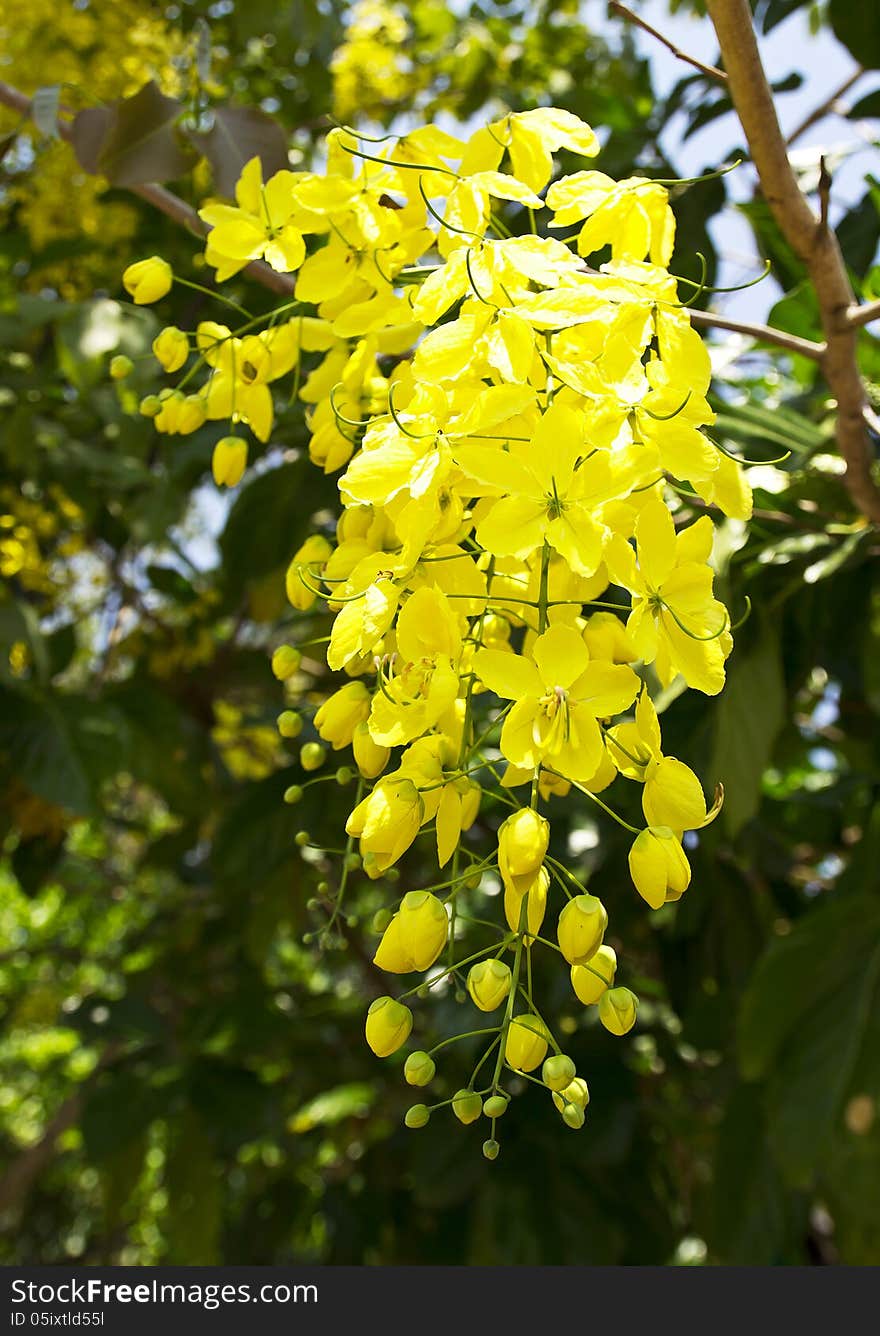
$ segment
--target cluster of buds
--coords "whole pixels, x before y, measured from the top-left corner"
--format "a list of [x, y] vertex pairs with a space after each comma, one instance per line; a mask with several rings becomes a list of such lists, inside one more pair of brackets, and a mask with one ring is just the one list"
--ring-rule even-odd
[[[669, 272], [675, 224], [663, 184], [584, 169], [551, 182], [554, 152], [594, 157], [599, 144], [591, 128], [566, 111], [546, 108], [505, 116], [461, 141], [431, 124], [376, 143], [342, 127], [330, 132], [324, 173], [281, 171], [264, 183], [257, 158], [245, 166], [232, 203], [211, 202], [200, 212], [209, 229], [205, 257], [223, 283], [256, 258], [292, 276], [293, 300], [236, 328], [206, 320], [191, 334], [171, 326], [156, 338], [155, 356], [181, 383], [156, 399], [159, 431], [189, 431], [191, 421], [221, 421], [269, 442], [274, 424], [273, 385], [287, 377], [307, 411], [312, 461], [338, 478], [340, 509], [334, 531], [322, 526], [294, 554], [287, 576], [287, 597], [303, 617], [303, 641], [275, 649], [271, 666], [298, 704], [279, 716], [279, 732], [298, 743], [303, 779], [284, 796], [296, 804], [334, 752], [351, 756], [334, 778], [357, 785], [335, 889], [320, 883], [330, 933], [353, 875], [369, 895], [382, 894], [375, 965], [390, 981], [366, 1016], [366, 1041], [380, 1059], [398, 1053], [411, 1040], [413, 999], [450, 987], [488, 1023], [408, 1053], [404, 1081], [422, 1089], [438, 1079], [436, 1055], [455, 1042], [476, 1052], [472, 1072], [449, 1099], [411, 1107], [405, 1123], [420, 1128], [443, 1105], [464, 1123], [490, 1119], [485, 1155], [498, 1156], [496, 1125], [517, 1086], [543, 1085], [567, 1127], [582, 1127], [590, 1091], [541, 1010], [532, 983], [534, 955], [547, 952], [569, 970], [573, 997], [613, 1036], [626, 1035], [636, 1022], [637, 998], [619, 982], [606, 908], [550, 850], [553, 808], [566, 800], [591, 804], [632, 834], [629, 869], [635, 890], [653, 911], [681, 897], [691, 878], [682, 836], [715, 816], [694, 771], [664, 751], [652, 690], [681, 675], [686, 686], [713, 696], [722, 689], [732, 640], [728, 612], [713, 594], [712, 522], [675, 523], [672, 511], [682, 490], [730, 516], [748, 519], [752, 498], [742, 467], [708, 435], [710, 361]], [[416, 842], [436, 850], [437, 879], [398, 896], [398, 865]], [[172, 278], [155, 258], [130, 267], [124, 279], [137, 302], [163, 295]], [[238, 435], [221, 438], [213, 459], [217, 484], [237, 485], [246, 469], [247, 445]], [[316, 608], [333, 613], [325, 668], [304, 657]], [[612, 789], [640, 784], [644, 826], [632, 826], [615, 810]], [[490, 916], [488, 890], [502, 888], [503, 915]], [[418, 975], [416, 985], [395, 995], [392, 977]], [[612, 258], [594, 270], [589, 258], [607, 246]]]

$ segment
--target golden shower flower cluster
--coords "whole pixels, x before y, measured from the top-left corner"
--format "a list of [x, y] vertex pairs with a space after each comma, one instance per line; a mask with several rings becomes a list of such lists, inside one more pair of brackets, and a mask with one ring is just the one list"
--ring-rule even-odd
[[[274, 389], [283, 379], [307, 409], [312, 461], [338, 478], [339, 521], [309, 536], [289, 565], [286, 593], [306, 624], [325, 605], [334, 615], [326, 647], [327, 674], [310, 681], [306, 709], [285, 709], [278, 722], [284, 738], [311, 731], [300, 752], [304, 780], [285, 795], [295, 803], [334, 751], [347, 759], [334, 778], [358, 783], [335, 891], [322, 883], [330, 928], [338, 923], [347, 883], [363, 875], [384, 891], [375, 964], [390, 984], [366, 1015], [366, 1042], [383, 1059], [408, 1045], [414, 997], [458, 986], [478, 1024], [406, 1057], [403, 1077], [413, 1087], [428, 1087], [454, 1041], [478, 1048], [474, 1069], [452, 1097], [410, 1108], [406, 1125], [419, 1127], [443, 1104], [461, 1121], [491, 1120], [484, 1153], [493, 1159], [512, 1080], [543, 1085], [568, 1127], [583, 1126], [589, 1085], [560, 1046], [532, 988], [534, 954], [562, 957], [574, 995], [612, 1035], [625, 1035], [636, 1022], [637, 998], [619, 979], [606, 908], [550, 850], [553, 809], [567, 794], [598, 807], [633, 835], [628, 866], [635, 890], [654, 911], [683, 895], [691, 878], [682, 833], [703, 827], [717, 812], [691, 768], [666, 753], [649, 685], [676, 679], [709, 696], [722, 690], [731, 640], [728, 612], [713, 594], [711, 520], [681, 525], [666, 500], [683, 488], [730, 516], [749, 518], [752, 496], [740, 466], [708, 436], [710, 362], [668, 271], [676, 228], [664, 185], [640, 177], [617, 182], [590, 166], [551, 182], [556, 152], [592, 159], [600, 147], [592, 129], [568, 112], [544, 108], [501, 118], [462, 141], [432, 125], [374, 142], [341, 127], [329, 134], [324, 173], [283, 171], [264, 182], [257, 159], [244, 168], [233, 203], [208, 203], [206, 258], [222, 283], [256, 259], [291, 277], [292, 296], [268, 317], [163, 330], [153, 347], [161, 364], [183, 381], [144, 404], [161, 432], [188, 432], [207, 420], [230, 424], [213, 457], [217, 483], [238, 484], [247, 466], [246, 427], [263, 443], [273, 435]], [[436, 859], [436, 880], [398, 896], [397, 865], [416, 841]], [[125, 282], [137, 301], [166, 291], [173, 276], [159, 257], [126, 270]], [[614, 810], [614, 790], [640, 784], [645, 825], [633, 828]], [[272, 668], [281, 681], [301, 681], [303, 644], [276, 649]]]

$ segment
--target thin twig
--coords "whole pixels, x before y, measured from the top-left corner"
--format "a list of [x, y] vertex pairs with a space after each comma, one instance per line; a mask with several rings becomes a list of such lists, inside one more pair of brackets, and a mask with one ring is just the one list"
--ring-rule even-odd
[[845, 79], [842, 84], [817, 107], [791, 132], [786, 140], [786, 147], [790, 147], [816, 124], [827, 116], [837, 111], [837, 104], [843, 96], [847, 93], [864, 74], [864, 69], [860, 66]]
[[656, 39], [677, 58], [689, 64], [708, 76], [723, 83], [727, 83], [727, 76], [725, 72], [714, 66], [706, 64], [677, 47], [669, 38], [656, 29], [618, 0], [610, 0], [609, 9], [641, 29]]
[[880, 525], [880, 492], [873, 476], [874, 453], [864, 417], [867, 398], [857, 359], [857, 331], [848, 316], [856, 301], [834, 229], [822, 226], [799, 186], [789, 161], [772, 93], [763, 68], [748, 0], [707, 0], [727, 73], [732, 97], [743, 128], [763, 195], [786, 241], [805, 266], [815, 291], [827, 347], [820, 362], [827, 385], [837, 403], [836, 442], [846, 465], [845, 481], [854, 505], [872, 522]]
[[823, 232], [827, 231], [828, 227], [832, 178], [827, 166], [825, 157], [823, 154], [820, 158], [820, 169], [818, 185], [818, 195], [820, 207], [820, 227]]

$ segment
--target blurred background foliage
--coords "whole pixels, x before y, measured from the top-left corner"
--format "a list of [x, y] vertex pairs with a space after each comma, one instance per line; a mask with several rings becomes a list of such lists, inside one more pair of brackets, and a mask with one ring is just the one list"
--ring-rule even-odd
[[[273, 723], [286, 698], [268, 663], [294, 617], [283, 598], [283, 568], [335, 491], [304, 456], [302, 411], [281, 405], [274, 435], [229, 503], [208, 481], [214, 427], [185, 438], [159, 437], [135, 409], [157, 372], [147, 357], [129, 382], [109, 380], [110, 355], [144, 356], [163, 316], [191, 329], [211, 305], [196, 292], [147, 312], [120, 300], [120, 271], [129, 260], [157, 252], [192, 274], [193, 238], [129, 194], [81, 171], [68, 147], [0, 108], [0, 837], [0, 1206], [2, 1262], [751, 1263], [880, 1262], [880, 782], [880, 589], [877, 536], [852, 512], [841, 478], [830, 407], [812, 364], [714, 338], [719, 440], [757, 463], [755, 522], [721, 526], [717, 561], [723, 593], [736, 617], [751, 598], [720, 700], [667, 692], [664, 737], [670, 750], [728, 790], [723, 819], [691, 840], [695, 883], [684, 900], [650, 916], [624, 884], [621, 832], [572, 801], [553, 823], [557, 849], [610, 905], [643, 1006], [635, 1032], [615, 1045], [584, 1022], [561, 976], [540, 982], [594, 1094], [586, 1130], [570, 1135], [546, 1103], [529, 1097], [511, 1105], [500, 1162], [487, 1164], [472, 1133], [441, 1117], [419, 1134], [401, 1127], [409, 1096], [395, 1064], [378, 1065], [362, 1041], [364, 1002], [383, 989], [366, 926], [380, 890], [363, 885], [346, 951], [321, 959], [301, 938], [312, 925], [305, 904], [325, 865], [293, 844], [298, 827], [341, 828], [351, 794], [321, 785], [294, 811], [280, 797], [301, 773]], [[554, 101], [609, 131], [602, 168], [674, 176], [656, 141], [674, 113], [696, 128], [725, 111], [723, 93], [692, 70], [663, 98], [626, 25], [594, 27], [566, 0], [390, 5], [381, 0], [195, 0], [164, 6], [136, 0], [4, 0], [0, 8], [0, 75], [28, 93], [52, 81], [73, 109], [131, 94], [150, 79], [201, 114], [230, 104], [259, 107], [290, 130], [293, 163], [309, 163], [329, 115], [387, 126], [396, 115], [468, 122], [485, 111]], [[819, 338], [814, 301], [759, 199], [744, 210], [784, 295], [771, 318], [794, 333]], [[725, 179], [677, 192], [679, 274], [716, 270], [708, 227], [725, 206]], [[880, 185], [869, 178], [864, 196], [847, 207], [838, 229], [859, 292], [877, 296]], [[867, 66], [880, 66], [871, 9], [770, 0], [757, 15], [765, 29], [808, 7], [819, 35], [828, 21]], [[205, 159], [174, 185], [193, 202], [212, 187]], [[861, 356], [868, 380], [880, 384], [879, 344], [864, 331]], [[401, 891], [426, 877], [415, 849], [401, 872]], [[880, 114], [868, 96], [857, 115]], [[699, 512], [683, 498], [682, 523]]]

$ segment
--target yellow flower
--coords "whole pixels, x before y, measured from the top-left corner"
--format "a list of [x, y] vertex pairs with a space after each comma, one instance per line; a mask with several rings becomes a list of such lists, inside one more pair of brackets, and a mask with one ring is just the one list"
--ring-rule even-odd
[[397, 1051], [406, 1041], [412, 1028], [412, 1014], [407, 1007], [389, 996], [384, 996], [377, 999], [371, 1004], [367, 1016], [365, 1030], [367, 1042], [374, 1054], [379, 1057], [386, 1057]]
[[162, 257], [152, 256], [146, 259], [135, 262], [125, 269], [122, 276], [123, 286], [137, 305], [150, 304], [164, 297], [171, 289], [173, 277], [171, 266]]
[[505, 1046], [505, 1060], [512, 1068], [522, 1071], [532, 1071], [542, 1063], [547, 1053], [548, 1041], [546, 1028], [538, 1016], [531, 1014], [522, 1014], [512, 1019], [508, 1031]]
[[667, 266], [671, 257], [675, 235], [675, 219], [668, 203], [668, 193], [664, 187], [644, 178], [630, 178], [617, 182], [599, 171], [584, 171], [562, 178], [553, 184], [547, 194], [547, 204], [555, 215], [550, 227], [562, 229], [583, 218], [587, 219], [578, 237], [578, 253], [586, 257], [610, 242], [613, 259], [651, 260], [656, 265]]
[[231, 436], [223, 438], [215, 444], [212, 456], [212, 473], [216, 486], [236, 487], [243, 476], [247, 463], [247, 442], [239, 438]]
[[657, 496], [645, 504], [634, 526], [639, 565], [629, 545], [616, 535], [609, 544], [606, 557], [613, 579], [631, 592], [633, 606], [627, 622], [627, 631], [645, 663], [656, 662], [659, 677], [666, 686], [679, 671], [688, 685], [712, 696], [720, 691], [725, 679], [724, 662], [732, 646], [726, 609], [712, 595], [713, 573], [708, 561], [713, 539], [712, 523], [706, 516], [677, 534], [669, 510]]
[[676, 758], [663, 756], [660, 729], [655, 706], [644, 690], [636, 705], [635, 722], [625, 722], [611, 731], [609, 749], [620, 772], [628, 777], [643, 782], [642, 807], [649, 826], [665, 826], [679, 832], [703, 827], [711, 822], [720, 811], [723, 793], [720, 788], [712, 809], [708, 811], [699, 779], [692, 770]]
[[389, 777], [381, 780], [372, 791], [351, 813], [346, 823], [346, 833], [359, 837], [365, 872], [373, 880], [399, 859], [418, 834], [424, 809], [418, 790], [410, 779]]
[[617, 965], [616, 953], [612, 947], [602, 944], [587, 963], [573, 965], [571, 971], [571, 981], [575, 994], [584, 1005], [592, 1005], [598, 1002], [605, 990], [613, 984]]
[[601, 563], [605, 528], [596, 518], [597, 507], [619, 489], [606, 452], [590, 453], [583, 415], [557, 400], [542, 415], [530, 441], [511, 442], [508, 451], [468, 442], [453, 448], [457, 463], [468, 476], [502, 494], [477, 526], [477, 541], [495, 556], [529, 556], [546, 541], [579, 575], [590, 576]]
[[690, 883], [691, 869], [680, 842], [672, 830], [662, 825], [641, 831], [634, 841], [629, 854], [629, 868], [636, 890], [653, 909], [659, 909], [665, 902], [679, 899]]
[[517, 877], [505, 882], [504, 895], [504, 908], [506, 921], [513, 932], [519, 931], [521, 924], [523, 897], [527, 899], [525, 925], [526, 932], [533, 936], [539, 933], [545, 915], [550, 881], [549, 873], [544, 865], [530, 876]]
[[206, 259], [217, 271], [218, 281], [224, 281], [258, 258], [264, 258], [271, 267], [281, 272], [290, 272], [299, 268], [305, 257], [305, 245], [301, 230], [292, 222], [297, 210], [294, 194], [295, 175], [288, 171], [276, 172], [264, 186], [260, 158], [255, 156], [244, 167], [234, 191], [238, 207], [219, 203], [209, 205], [199, 210], [199, 217], [211, 227], [206, 248]]
[[592, 129], [572, 113], [555, 107], [541, 107], [529, 111], [513, 113], [476, 132], [470, 139], [461, 164], [461, 174], [500, 165], [505, 148], [509, 153], [513, 174], [534, 190], [541, 190], [550, 179], [553, 171], [552, 153], [562, 148], [585, 157], [594, 157], [599, 151], [599, 141]]
[[572, 780], [585, 781], [595, 774], [603, 757], [603, 742], [598, 719], [612, 716], [629, 707], [639, 690], [639, 680], [629, 667], [603, 662], [592, 662], [582, 637], [571, 627], [556, 623], [534, 641], [531, 659], [497, 650], [479, 650], [473, 664], [481, 681], [498, 695], [515, 702], [504, 721], [500, 744], [503, 755], [515, 766], [532, 769], [543, 762]]
[[424, 971], [436, 960], [446, 943], [448, 932], [448, 917], [442, 902], [428, 891], [413, 891], [404, 896], [401, 906], [384, 933], [374, 957], [374, 963], [381, 969], [394, 973], [407, 973], [415, 970]]
[[335, 751], [351, 744], [356, 727], [366, 719], [370, 705], [370, 694], [362, 681], [354, 681], [345, 685], [327, 699], [314, 714], [314, 725], [320, 736], [331, 744]]
[[394, 746], [413, 740], [437, 723], [456, 698], [459, 688], [458, 661], [461, 651], [461, 636], [456, 618], [441, 591], [425, 587], [413, 593], [400, 611], [396, 629], [397, 650], [392, 673], [384, 674], [380, 689], [373, 698], [369, 722], [371, 736], [379, 745]]
[[568, 902], [558, 918], [557, 938], [563, 956], [571, 965], [582, 965], [589, 961], [601, 946], [608, 919], [604, 907], [597, 897], [587, 894], [580, 894]]
[[576, 1076], [562, 1092], [553, 1092], [553, 1102], [557, 1109], [562, 1112], [566, 1104], [573, 1104], [582, 1111], [590, 1102], [590, 1095], [587, 1083], [583, 1078]]
[[498, 959], [479, 962], [470, 968], [467, 979], [467, 990], [476, 1006], [484, 1012], [490, 1012], [497, 1009], [509, 994], [512, 978], [510, 967]]

